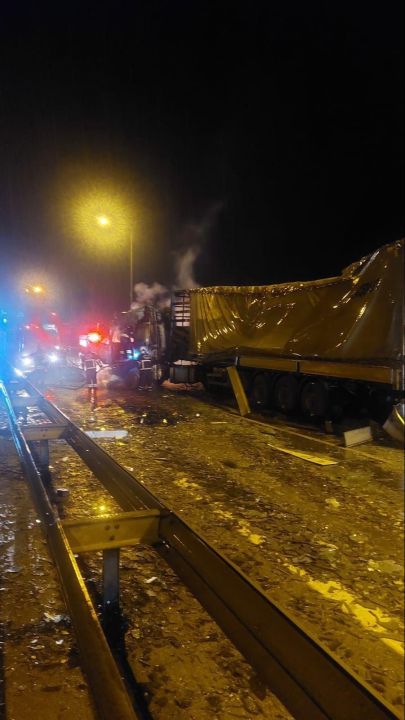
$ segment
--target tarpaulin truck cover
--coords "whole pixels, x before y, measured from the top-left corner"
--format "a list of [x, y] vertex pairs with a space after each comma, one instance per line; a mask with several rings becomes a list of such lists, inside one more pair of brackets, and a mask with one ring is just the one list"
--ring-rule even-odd
[[340, 276], [314, 281], [261, 286], [231, 286], [198, 288], [190, 291], [191, 317], [190, 351], [197, 356], [217, 355], [230, 356], [261, 354], [281, 357], [360, 362], [398, 366], [403, 352], [404, 309], [404, 240], [383, 247], [346, 268]]

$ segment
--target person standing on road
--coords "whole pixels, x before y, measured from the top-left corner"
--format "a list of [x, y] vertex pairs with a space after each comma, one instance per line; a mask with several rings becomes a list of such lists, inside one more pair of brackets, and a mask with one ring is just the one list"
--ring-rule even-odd
[[89, 350], [87, 350], [82, 356], [82, 366], [85, 373], [86, 382], [88, 389], [89, 400], [92, 407], [95, 407], [97, 402], [97, 369], [100, 365], [100, 361], [96, 354]]
[[85, 374], [87, 386], [90, 388], [97, 386], [97, 367], [98, 363], [96, 354], [88, 350], [83, 356], [82, 363]]

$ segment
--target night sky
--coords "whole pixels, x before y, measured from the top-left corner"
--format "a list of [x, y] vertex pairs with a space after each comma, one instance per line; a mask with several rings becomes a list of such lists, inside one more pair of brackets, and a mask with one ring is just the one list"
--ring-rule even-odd
[[80, 244], [70, 220], [72, 203], [85, 191], [108, 186], [130, 201], [134, 215], [134, 281], [174, 283], [176, 254], [195, 244], [202, 249], [193, 269], [199, 284], [262, 284], [332, 275], [357, 258], [403, 235], [403, 33], [402, 2], [270, 2], [150, 0], [143, 2], [97, 4], [92, 11], [62, 3], [48, 10], [33, 2], [2, 10], [0, 29], [0, 239], [2, 246], [0, 302], [7, 293], [15, 298], [23, 275], [45, 272], [56, 298], [70, 308], [97, 302], [102, 310], [126, 307], [128, 278], [124, 247], [107, 257]]

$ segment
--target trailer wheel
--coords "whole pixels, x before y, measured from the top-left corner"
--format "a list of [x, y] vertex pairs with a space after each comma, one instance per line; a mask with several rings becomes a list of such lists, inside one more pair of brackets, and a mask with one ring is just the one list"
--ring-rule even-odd
[[266, 407], [270, 404], [271, 392], [271, 386], [270, 379], [267, 373], [257, 373], [253, 378], [250, 390], [250, 398], [252, 406], [257, 409], [261, 409]]
[[292, 412], [296, 408], [298, 400], [299, 386], [297, 379], [293, 375], [285, 374], [279, 377], [275, 384], [274, 393], [274, 399], [275, 405], [278, 409], [288, 413]]
[[395, 401], [390, 386], [384, 386], [380, 388], [376, 387], [370, 389], [369, 396], [369, 410], [370, 418], [381, 424], [382, 424], [386, 421], [390, 414]]
[[125, 380], [125, 384], [126, 388], [134, 390], [138, 388], [139, 387], [140, 377], [140, 373], [138, 368], [132, 368], [128, 373], [126, 376]]
[[303, 413], [312, 417], [324, 417], [327, 413], [329, 402], [329, 394], [327, 385], [323, 382], [315, 379], [307, 381], [304, 385], [301, 392], [300, 402]]

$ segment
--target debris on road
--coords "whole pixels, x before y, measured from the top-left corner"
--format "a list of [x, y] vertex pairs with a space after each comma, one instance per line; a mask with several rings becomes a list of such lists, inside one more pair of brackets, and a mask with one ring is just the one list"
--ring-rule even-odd
[[44, 612], [44, 618], [45, 622], [50, 623], [58, 624], [63, 623], [66, 625], [70, 625], [70, 619], [68, 615], [64, 614], [52, 614], [48, 612]]
[[358, 428], [344, 432], [344, 441], [345, 447], [350, 447], [368, 442], [372, 440], [372, 434], [370, 425], [362, 428]]
[[178, 391], [201, 391], [205, 390], [203, 383], [199, 382], [193, 383], [174, 383], [169, 380], [165, 380], [162, 384], [162, 387], [169, 390]]
[[336, 509], [340, 507], [340, 502], [335, 498], [327, 498], [325, 501], [325, 502], [329, 507], [334, 508]]
[[94, 430], [90, 431], [86, 431], [86, 435], [93, 439], [121, 439], [127, 437], [129, 431], [125, 430]]
[[317, 456], [299, 451], [292, 450], [278, 446], [268, 443], [269, 447], [276, 450], [313, 463], [324, 466], [329, 465], [337, 465], [339, 461], [328, 458]]

